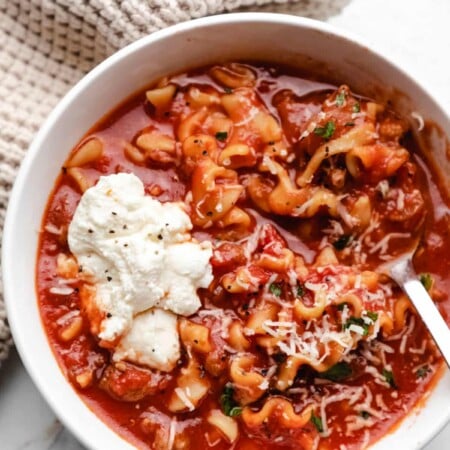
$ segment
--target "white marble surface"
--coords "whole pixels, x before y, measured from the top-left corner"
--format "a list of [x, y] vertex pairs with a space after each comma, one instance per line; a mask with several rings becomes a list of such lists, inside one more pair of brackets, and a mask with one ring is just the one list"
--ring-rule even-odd
[[[450, 0], [352, 0], [340, 15], [330, 19], [331, 23], [359, 34], [397, 61], [427, 87], [435, 95], [440, 97], [450, 112]], [[9, 359], [0, 370], [0, 450], [79, 450], [83, 448], [71, 434], [63, 428], [34, 386], [20, 361], [17, 354], [14, 350]], [[450, 448], [450, 424], [423, 450], [442, 450]]]

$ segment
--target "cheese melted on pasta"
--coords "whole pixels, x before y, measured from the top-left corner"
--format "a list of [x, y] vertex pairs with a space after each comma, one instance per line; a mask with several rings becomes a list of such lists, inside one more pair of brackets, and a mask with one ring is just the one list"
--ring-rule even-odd
[[[362, 449], [380, 438], [405, 416], [428, 391], [439, 373], [442, 359], [405, 294], [377, 268], [409, 247], [414, 239], [421, 238], [415, 264], [427, 289], [448, 319], [449, 305], [449, 203], [442, 186], [418, 153], [407, 122], [384, 105], [354, 95], [345, 84], [339, 87], [295, 75], [282, 68], [231, 63], [161, 80], [155, 87], [134, 97], [94, 128], [72, 152], [62, 171], [44, 217], [37, 272], [39, 303], [51, 345], [66, 375], [92, 409], [114, 429], [139, 448], [162, 449]], [[97, 183], [100, 176], [121, 172], [135, 173], [145, 185], [146, 193], [162, 202], [183, 202], [192, 222], [195, 239], [213, 241], [212, 265], [214, 278], [208, 288], [197, 290], [202, 306], [193, 316], [177, 316], [181, 353], [175, 369], [164, 372], [128, 361], [112, 360], [113, 349], [92, 332], [98, 317], [86, 307], [86, 294], [93, 285], [67, 247], [67, 230], [82, 193]]]

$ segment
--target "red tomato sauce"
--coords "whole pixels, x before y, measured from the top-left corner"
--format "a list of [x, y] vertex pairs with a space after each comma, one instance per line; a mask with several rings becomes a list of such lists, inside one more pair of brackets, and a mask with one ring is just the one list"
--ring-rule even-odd
[[[390, 348], [383, 353], [394, 379], [385, 376], [384, 385], [367, 371], [368, 360], [359, 346], [352, 351], [356, 356], [348, 361], [352, 376], [336, 382], [318, 381], [318, 373], [309, 366], [301, 366], [291, 393], [282, 392], [271, 386], [263, 396], [250, 404], [253, 410], [260, 410], [268, 397], [285, 396], [293, 404], [297, 413], [312, 402], [315, 406], [314, 417], [319, 417], [321, 399], [340, 395], [344, 383], [348, 397], [325, 406], [329, 436], [322, 436], [324, 425], [312, 420], [298, 429], [284, 429], [277, 420], [267, 421], [257, 428], [249, 427], [239, 415], [235, 419], [239, 428], [239, 439], [232, 444], [205, 419], [211, 409], [221, 409], [220, 399], [229, 380], [227, 364], [234, 356], [225, 350], [225, 340], [215, 336], [213, 346], [217, 356], [215, 377], [208, 373], [210, 387], [208, 394], [194, 411], [174, 414], [166, 407], [176, 386], [176, 375], [188, 360], [185, 350], [174, 373], [163, 375], [155, 392], [137, 400], [118, 398], [139, 388], [148, 375], [146, 369], [130, 364], [114, 383], [115, 396], [101, 382], [111, 361], [110, 351], [100, 347], [97, 338], [91, 334], [88, 320], [83, 316], [82, 327], [75, 338], [66, 342], [60, 337], [69, 313], [80, 310], [79, 289], [82, 281], [73, 281], [70, 285], [73, 289], [69, 295], [53, 294], [51, 288], [58, 285], [57, 255], [70, 253], [67, 241], [67, 229], [82, 194], [64, 167], [57, 180], [43, 217], [36, 275], [39, 307], [51, 347], [63, 372], [86, 404], [115, 431], [137, 447], [145, 449], [163, 449], [169, 438], [172, 417], [176, 417], [174, 449], [270, 449], [339, 449], [342, 444], [348, 449], [358, 449], [381, 438], [407, 415], [431, 388], [438, 375], [441, 360], [423, 324], [413, 312], [409, 312], [405, 330], [414, 319], [414, 331], [404, 340], [380, 336], [377, 340]], [[404, 165], [391, 176], [377, 175], [376, 170], [357, 180], [347, 177], [345, 187], [350, 199], [364, 193], [381, 219], [379, 225], [369, 234], [373, 243], [380, 242], [389, 232], [422, 234], [421, 243], [414, 261], [417, 272], [430, 274], [433, 281], [432, 296], [450, 325], [450, 223], [449, 201], [433, 170], [427, 166], [410, 132], [406, 132], [399, 142], [410, 152], [409, 166]], [[88, 132], [83, 141], [96, 137], [103, 143], [103, 153], [100, 159], [81, 168], [85, 177], [95, 184], [100, 176], [122, 172], [132, 172], [141, 179], [148, 195], [154, 195], [160, 202], [184, 201], [191, 188], [191, 178], [178, 163], [160, 164], [151, 160], [138, 165], [124, 155], [124, 142], [133, 142], [143, 130], [152, 129], [175, 138], [183, 114], [188, 114], [190, 106], [186, 104], [185, 93], [189, 87], [224, 92], [224, 88], [205, 68], [171, 78], [178, 92], [165, 114], [155, 114], [142, 92], [129, 99], [103, 119]], [[319, 135], [312, 133], [300, 140], [306, 122], [320, 111], [327, 99], [338, 87], [284, 68], [261, 65], [250, 67], [256, 77], [254, 89], [260, 103], [280, 123], [286, 139], [299, 159], [293, 162], [283, 162], [293, 180], [297, 173], [295, 164], [306, 164], [322, 141]], [[242, 234], [215, 226], [208, 228], [194, 225], [193, 236], [199, 240], [209, 239], [217, 245], [230, 243], [244, 246], [256, 226], [269, 225], [276, 230], [282, 244], [311, 264], [320, 252], [325, 229], [330, 228], [330, 216], [322, 212], [308, 219], [266, 212], [246, 196], [237, 203], [252, 219], [248, 232]], [[393, 220], [385, 219], [390, 214], [398, 214], [389, 205], [389, 198], [380, 196], [376, 181], [385, 178], [389, 180], [391, 190], [399, 187], [408, 193], [417, 188], [423, 199], [422, 212]], [[261, 293], [232, 294], [223, 289], [219, 292], [203, 289], [199, 293], [203, 305], [231, 310], [244, 322], [253, 311], [252, 298], [259, 300]], [[357, 388], [370, 389], [372, 411], [359, 411], [360, 419], [371, 421], [371, 425], [348, 431], [346, 417], [356, 415], [353, 406], [349, 404], [348, 393]], [[371, 252], [363, 262], [355, 259], [354, 246], [346, 245], [336, 251], [340, 265], [355, 266], [362, 270], [374, 270], [382, 260], [378, 251]], [[268, 356], [253, 340], [247, 352], [256, 356], [254, 364], [263, 375], [271, 364]], [[239, 265], [235, 246], [225, 256], [231, 267], [213, 267], [216, 280]], [[346, 132], [346, 112], [334, 111], [335, 137]], [[398, 239], [389, 244], [390, 255], [395, 256], [406, 249], [410, 240]], [[214, 330], [214, 317], [196, 315], [189, 320]], [[240, 184], [258, 170], [253, 166], [236, 169]], [[241, 134], [241, 140], [251, 144], [260, 155], [264, 145], [253, 136]], [[346, 236], [354, 243], [363, 231], [344, 227]], [[92, 376], [86, 386], [81, 387], [76, 377], [87, 372]], [[329, 242], [336, 248], [338, 238], [328, 235]], [[324, 179], [314, 179], [317, 185], [329, 183]], [[355, 101], [363, 103], [368, 100], [354, 96]], [[206, 356], [201, 354], [198, 359], [205, 365]], [[282, 298], [291, 302], [290, 294], [283, 294]], [[276, 181], [266, 174], [274, 189]], [[410, 207], [406, 194], [404, 211]], [[394, 287], [394, 297], [400, 295], [398, 287]], [[363, 119], [356, 117], [352, 127]], [[373, 363], [381, 372], [382, 364]], [[300, 162], [303, 155], [307, 155], [305, 163]], [[370, 248], [362, 241], [363, 250]]]

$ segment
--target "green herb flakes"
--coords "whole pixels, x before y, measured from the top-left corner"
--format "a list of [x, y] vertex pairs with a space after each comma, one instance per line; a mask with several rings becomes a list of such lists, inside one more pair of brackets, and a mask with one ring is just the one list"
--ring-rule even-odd
[[310, 420], [312, 423], [316, 428], [319, 433], [323, 432], [323, 426], [322, 419], [314, 414], [314, 412], [312, 412]]
[[220, 398], [220, 402], [221, 408], [223, 413], [228, 416], [233, 417], [239, 416], [242, 412], [242, 408], [237, 405], [233, 397], [234, 390], [232, 385], [229, 383], [225, 386]]
[[340, 107], [341, 107], [344, 105], [346, 98], [346, 93], [341, 91], [336, 95], [335, 104]]
[[236, 417], [241, 415], [242, 413], [242, 407], [233, 407], [230, 411], [228, 415], [231, 417]]
[[352, 371], [351, 366], [347, 363], [342, 361], [334, 365], [324, 372], [320, 374], [320, 377], [336, 382], [344, 380], [352, 375]]
[[391, 388], [396, 389], [397, 389], [397, 386], [394, 377], [393, 372], [389, 370], [385, 369], [383, 369], [382, 374], [386, 381], [390, 386]]
[[341, 235], [337, 240], [333, 242], [333, 246], [334, 246], [336, 250], [340, 251], [347, 247], [351, 241], [352, 240], [352, 236], [350, 235]]
[[419, 278], [422, 284], [427, 291], [430, 291], [433, 285], [433, 277], [428, 273], [421, 273], [419, 276]]
[[297, 296], [299, 297], [303, 297], [305, 295], [305, 291], [303, 286], [302, 284], [298, 284], [297, 287]]
[[346, 322], [343, 327], [345, 329], [349, 329], [351, 325], [355, 325], [361, 327], [363, 332], [362, 334], [363, 336], [367, 336], [368, 334], [369, 326], [364, 322], [363, 318], [351, 316]]
[[324, 127], [317, 127], [313, 130], [314, 134], [315, 134], [327, 140], [329, 140], [333, 135], [335, 131], [336, 127], [335, 123], [332, 121], [327, 121]]
[[421, 367], [416, 371], [416, 377], [419, 378], [425, 378], [431, 371], [428, 365], [425, 365]]
[[352, 108], [353, 113], [359, 113], [361, 110], [360, 103], [358, 102], [354, 104]]
[[269, 290], [274, 296], [279, 297], [281, 296], [282, 290], [281, 285], [277, 283], [271, 283], [269, 286]]

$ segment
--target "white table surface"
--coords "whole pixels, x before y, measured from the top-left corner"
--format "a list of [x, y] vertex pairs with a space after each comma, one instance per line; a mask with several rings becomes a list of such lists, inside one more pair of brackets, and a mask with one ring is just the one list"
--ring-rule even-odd
[[[338, 16], [331, 18], [329, 22], [363, 36], [365, 40], [389, 55], [412, 74], [436, 96], [440, 98], [450, 113], [450, 0], [353, 0]], [[71, 434], [61, 425], [34, 386], [15, 351], [0, 369], [0, 450], [82, 450], [83, 448]], [[450, 449], [450, 424], [444, 430], [423, 450], [439, 450]]]

